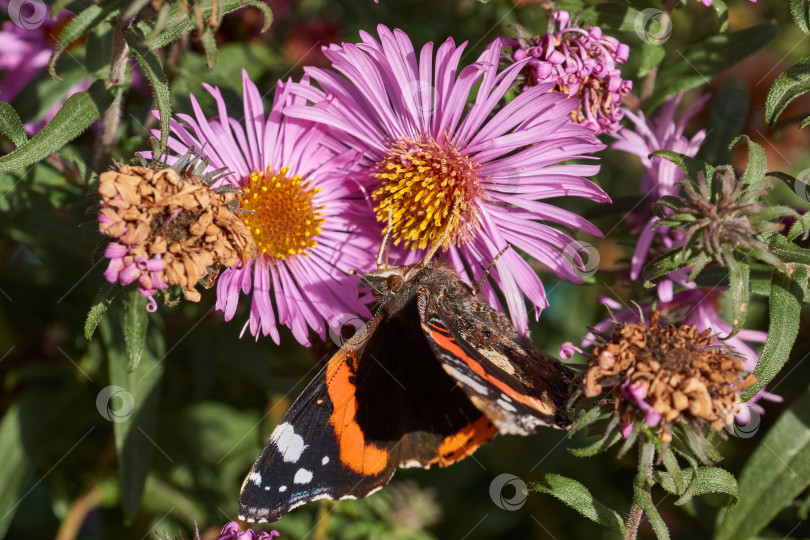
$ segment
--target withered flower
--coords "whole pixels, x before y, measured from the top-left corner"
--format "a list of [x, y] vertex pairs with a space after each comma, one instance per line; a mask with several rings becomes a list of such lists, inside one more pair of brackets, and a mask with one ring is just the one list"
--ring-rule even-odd
[[[773, 222], [767, 219], [759, 219], [758, 214], [768, 209], [760, 199], [772, 185], [767, 181], [746, 184], [742, 177], [738, 177], [730, 166], [717, 167], [714, 176], [708, 179], [702, 172], [698, 173], [696, 181], [686, 181], [682, 183], [683, 189], [680, 199], [670, 198], [657, 204], [656, 211], [661, 218], [653, 227], [672, 227], [673, 231], [683, 233], [688, 240], [683, 249], [695, 247], [711, 256], [713, 260], [727, 266], [736, 264], [731, 254], [736, 248], [750, 253], [763, 261], [779, 267], [783, 266], [780, 260], [769, 253], [768, 247], [757, 237], [760, 233], [781, 230], [784, 226], [779, 222]], [[674, 213], [665, 215], [662, 206], [671, 209]]]
[[593, 397], [612, 390], [616, 413], [620, 418], [621, 434], [626, 438], [632, 430], [634, 422], [642, 418], [647, 425], [658, 429], [658, 435], [664, 443], [672, 440], [672, 422], [682, 422], [694, 426], [706, 421], [718, 432], [731, 423], [741, 406], [739, 391], [755, 382], [756, 378], [752, 375], [745, 376], [742, 358], [734, 355], [726, 348], [715, 344], [709, 329], [699, 333], [696, 326], [658, 326], [658, 312], [654, 312], [649, 323], [619, 324], [609, 336], [602, 336], [593, 350], [592, 359], [585, 375], [583, 392], [586, 397]]
[[[256, 246], [246, 226], [227, 205], [236, 197], [232, 192], [218, 193], [209, 188], [205, 181], [190, 168], [182, 166], [189, 160], [183, 160], [172, 167], [158, 165], [154, 168], [126, 165], [100, 175], [99, 190], [102, 200], [98, 219], [100, 232], [114, 239], [106, 246], [105, 255], [110, 260], [104, 277], [110, 282], [126, 285], [137, 281], [141, 296], [151, 298], [157, 291], [175, 285], [181, 287], [185, 299], [196, 302], [201, 298], [194, 285], [214, 266], [232, 267], [256, 256]], [[152, 298], [148, 307], [153, 312], [157, 306]]]

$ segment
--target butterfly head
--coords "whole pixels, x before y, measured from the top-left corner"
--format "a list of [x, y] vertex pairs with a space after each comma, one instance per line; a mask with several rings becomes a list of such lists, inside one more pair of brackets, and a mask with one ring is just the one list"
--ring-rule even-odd
[[374, 272], [363, 275], [362, 281], [372, 288], [373, 293], [376, 298], [381, 299], [400, 292], [412, 283], [418, 274], [425, 269], [431, 268], [430, 264], [419, 263], [412, 265], [387, 265]]

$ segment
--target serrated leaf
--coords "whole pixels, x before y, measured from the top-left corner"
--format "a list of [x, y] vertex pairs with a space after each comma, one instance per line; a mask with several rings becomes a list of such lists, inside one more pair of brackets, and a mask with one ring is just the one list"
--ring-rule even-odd
[[84, 332], [85, 338], [89, 341], [92, 337], [98, 325], [102, 319], [110, 304], [115, 297], [119, 293], [119, 288], [116, 284], [105, 282], [97, 293], [92, 304], [87, 316], [84, 328]]
[[28, 140], [26, 132], [20, 119], [16, 112], [8, 103], [0, 102], [0, 132], [8, 137], [18, 148], [24, 144]]
[[642, 47], [642, 51], [640, 63], [637, 74], [638, 77], [643, 77], [659, 66], [666, 54], [666, 50], [663, 46], [652, 41], [645, 41]]
[[124, 36], [133, 54], [147, 78], [153, 91], [160, 118], [161, 132], [160, 145], [157, 155], [162, 154], [166, 147], [170, 132], [171, 108], [171, 99], [168, 81], [162, 65], [157, 55], [142, 43], [142, 36], [129, 32], [125, 32]]
[[119, 87], [105, 88], [104, 80], [96, 80], [87, 91], [79, 92], [69, 97], [62, 107], [48, 124], [34, 137], [7, 155], [0, 157], [0, 171], [7, 171], [23, 168], [44, 158], [58, 150], [85, 130], [110, 106]]
[[762, 147], [753, 141], [746, 135], [740, 135], [733, 140], [729, 146], [730, 151], [737, 145], [741, 143], [746, 143], [748, 147], [748, 164], [746, 169], [742, 176], [742, 179], [745, 185], [761, 183], [764, 180], [766, 172], [766, 159], [764, 151]]
[[548, 494], [553, 496], [578, 512], [585, 517], [609, 529], [625, 535], [625, 527], [621, 515], [594, 498], [586, 487], [575, 480], [555, 474], [544, 474], [528, 487], [533, 491]]
[[0, 492], [0, 538], [4, 538], [20, 503], [19, 496], [24, 484], [25, 479], [30, 470], [30, 463], [22, 440], [20, 410], [16, 403], [8, 408], [0, 423], [0, 465], [0, 484], [3, 488]]
[[791, 13], [796, 24], [803, 33], [810, 36], [810, 1], [806, 0], [791, 0]]
[[136, 288], [133, 288], [124, 295], [125, 309], [124, 336], [126, 344], [126, 348], [129, 358], [129, 370], [134, 371], [142, 359], [148, 325], [147, 299], [141, 296]]
[[806, 266], [801, 265], [796, 267], [792, 277], [780, 271], [774, 271], [772, 278], [769, 303], [769, 314], [768, 335], [759, 360], [754, 371], [757, 380], [754, 384], [743, 391], [742, 396], [743, 401], [748, 401], [762, 388], [772, 380], [785, 364], [798, 334], [803, 294], [802, 288], [796, 280], [807, 280], [808, 276]]
[[116, 0], [105, 0], [97, 4], [93, 4], [71, 19], [64, 27], [55, 43], [49, 62], [48, 69], [51, 76], [58, 80], [59, 78], [55, 71], [55, 66], [56, 62], [64, 51], [71, 45], [86, 34], [92, 29], [100, 24], [113, 17], [120, 11], [120, 3]]
[[754, 537], [784, 508], [790, 504], [810, 483], [810, 393], [805, 392], [780, 416], [765, 436], [759, 443], [744, 466], [739, 478], [739, 504], [724, 515], [715, 534], [715, 540], [731, 540]]
[[708, 83], [713, 76], [727, 69], [754, 52], [770, 41], [777, 34], [776, 26], [770, 23], [764, 23], [737, 31], [712, 35], [689, 46], [684, 52], [674, 56], [672, 62], [665, 62], [659, 70], [656, 82], [656, 90], [644, 109], [651, 111], [667, 97], [679, 91], [685, 91]]
[[800, 60], [792, 66], [784, 73], [779, 76], [769, 90], [765, 105], [765, 117], [766, 121], [769, 125], [773, 125], [790, 102], [801, 95], [810, 91], [810, 55]]
[[[739, 499], [737, 482], [732, 474], [719, 467], [697, 467], [697, 477], [693, 469], [687, 469], [683, 471], [684, 481], [693, 485], [694, 489], [692, 496], [698, 496], [713, 493], [730, 494], [734, 499], [733, 507]], [[681, 495], [683, 491], [678, 488], [674, 477], [668, 472], [659, 472], [656, 476], [661, 486], [668, 492], [675, 495]], [[685, 504], [686, 500], [679, 500], [677, 505]]]

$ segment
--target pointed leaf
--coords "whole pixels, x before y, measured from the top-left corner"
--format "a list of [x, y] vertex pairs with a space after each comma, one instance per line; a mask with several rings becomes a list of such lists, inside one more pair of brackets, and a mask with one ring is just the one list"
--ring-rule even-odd
[[16, 112], [8, 103], [0, 102], [0, 133], [5, 135], [18, 147], [22, 146], [28, 139], [22, 123], [19, 118]]
[[791, 13], [796, 24], [803, 33], [810, 36], [810, 0], [791, 0]]
[[56, 62], [65, 50], [76, 41], [85, 35], [93, 28], [113, 17], [117, 14], [120, 9], [120, 3], [116, 0], [105, 0], [97, 4], [93, 4], [71, 19], [64, 27], [54, 45], [48, 68], [52, 77], [59, 79], [55, 71], [55, 66]]
[[744, 402], [751, 399], [759, 390], [771, 381], [782, 368], [787, 360], [798, 333], [801, 310], [801, 303], [804, 295], [802, 288], [797, 282], [802, 280], [806, 282], [808, 278], [807, 266], [799, 265], [795, 269], [792, 277], [780, 271], [774, 271], [772, 279], [769, 303], [769, 322], [767, 339], [754, 372], [757, 380], [753, 385], [745, 389], [741, 396]]
[[575, 510], [585, 517], [605, 527], [625, 535], [625, 527], [621, 516], [616, 512], [594, 498], [586, 487], [573, 479], [554, 474], [544, 474], [535, 482], [528, 487], [533, 491], [551, 495]]
[[731, 540], [754, 537], [784, 508], [792, 502], [810, 483], [810, 393], [804, 393], [783, 413], [756, 447], [742, 470], [739, 480], [739, 503], [723, 516], [715, 536], [715, 540]]
[[656, 507], [653, 502], [651, 496], [649, 482], [643, 487], [633, 485], [634, 499], [636, 503], [644, 512], [647, 517], [654, 532], [659, 540], [669, 540], [670, 536], [666, 525], [658, 512]]
[[147, 299], [141, 296], [135, 287], [125, 293], [125, 319], [124, 334], [127, 352], [129, 357], [129, 365], [128, 370], [133, 371], [137, 369], [143, 355], [148, 324]]
[[699, 261], [701, 255], [690, 256], [681, 248], [676, 248], [657, 257], [647, 263], [644, 267], [642, 273], [642, 278], [644, 281], [644, 286], [648, 288], [656, 286], [652, 281], [673, 271], [684, 267], [693, 265]]
[[687, 177], [694, 180], [698, 178], [698, 174], [701, 173], [708, 179], [712, 178], [714, 174], [715, 168], [708, 163], [679, 153], [667, 150], [659, 150], [651, 154], [651, 156], [657, 156], [672, 162], [680, 168], [686, 173]]
[[161, 131], [160, 146], [156, 153], [162, 153], [166, 148], [170, 131], [171, 109], [171, 101], [168, 81], [162, 65], [156, 54], [142, 43], [143, 37], [138, 30], [134, 31], [138, 33], [125, 32], [124, 36], [133, 54], [147, 78], [153, 91], [160, 118]]
[[736, 335], [744, 326], [746, 320], [750, 295], [750, 266], [742, 261], [738, 261], [730, 269], [730, 285], [729, 292], [731, 299], [731, 312], [733, 325], [730, 334], [722, 339], [728, 339]]
[[766, 100], [765, 109], [765, 117], [768, 124], [773, 125], [786, 107], [792, 100], [809, 91], [810, 91], [810, 55], [800, 60], [792, 66], [784, 73], [780, 75], [771, 87]]
[[746, 170], [742, 176], [742, 179], [745, 185], [761, 183], [765, 178], [766, 164], [766, 160], [764, 151], [762, 147], [753, 141], [746, 135], [741, 135], [734, 139], [729, 146], [730, 151], [737, 145], [743, 142], [748, 145], [748, 164]]
[[218, 56], [218, 50], [214, 34], [210, 27], [208, 27], [201, 33], [201, 42], [207, 58], [207, 66], [209, 69], [213, 68], [216, 64]]
[[[687, 483], [691, 483], [695, 486], [692, 496], [697, 496], [712, 493], [719, 493], [731, 495], [734, 499], [734, 506], [739, 499], [737, 482], [732, 474], [719, 467], [697, 467], [697, 478], [693, 469], [687, 469], [683, 471], [684, 479]], [[656, 476], [661, 486], [668, 492], [675, 495], [680, 495], [682, 492], [678, 490], [675, 480], [669, 472], [660, 472]], [[687, 500], [680, 500], [675, 504], [679, 505], [684, 504]]]
[[117, 295], [120, 289], [116, 284], [105, 282], [96, 295], [87, 316], [84, 328], [84, 332], [85, 338], [89, 341], [92, 337], [98, 325], [102, 319], [110, 304]]
[[621, 434], [617, 431], [614, 430], [605, 434], [595, 442], [583, 448], [568, 448], [570, 453], [578, 457], [589, 457], [605, 451], [614, 445], [621, 438]]
[[667, 448], [662, 456], [662, 460], [667, 472], [669, 478], [674, 486], [674, 490], [667, 490], [676, 495], [682, 495], [687, 484], [684, 481], [684, 476], [676, 457], [675, 454], [671, 448]]
[[69, 97], [62, 107], [53, 118], [36, 136], [7, 155], [0, 157], [0, 171], [5, 171], [23, 168], [44, 158], [58, 150], [85, 130], [110, 106], [119, 87], [105, 88], [105, 82], [101, 80], [96, 80], [87, 91], [79, 92]]
[[23, 487], [25, 479], [30, 470], [28, 455], [23, 445], [21, 433], [21, 426], [20, 409], [15, 403], [7, 410], [0, 423], [0, 474], [0, 484], [3, 488], [0, 492], [0, 538], [4, 537], [20, 503], [20, 493]]
[[592, 407], [586, 412], [577, 417], [568, 430], [568, 438], [571, 438], [575, 433], [596, 421], [600, 418], [602, 411], [597, 407]]

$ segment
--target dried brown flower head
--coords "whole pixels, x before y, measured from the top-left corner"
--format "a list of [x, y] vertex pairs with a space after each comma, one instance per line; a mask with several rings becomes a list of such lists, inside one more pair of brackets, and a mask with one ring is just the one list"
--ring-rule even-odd
[[744, 377], [741, 358], [734, 355], [725, 347], [715, 345], [709, 329], [700, 333], [694, 325], [659, 327], [657, 311], [651, 318], [650, 324], [641, 323], [617, 325], [610, 337], [595, 347], [584, 381], [584, 396], [593, 397], [612, 389], [616, 413], [621, 415], [622, 434], [627, 436], [636, 418], [643, 416], [646, 424], [652, 427], [660, 426], [659, 437], [668, 443], [672, 436], [671, 423], [677, 420], [694, 425], [700, 420], [710, 423], [717, 432], [732, 422], [741, 405], [739, 392], [757, 380], [751, 375]]
[[137, 279], [141, 296], [149, 297], [157, 291], [176, 284], [181, 288], [186, 299], [197, 302], [201, 296], [194, 286], [215, 265], [231, 267], [256, 256], [256, 247], [249, 230], [227, 205], [236, 197], [232, 192], [218, 193], [209, 188], [202, 178], [188, 168], [154, 168], [125, 165], [100, 175], [99, 190], [102, 200], [98, 219], [100, 232], [114, 239], [107, 247], [105, 254], [110, 260], [105, 276], [110, 282], [126, 285]]

